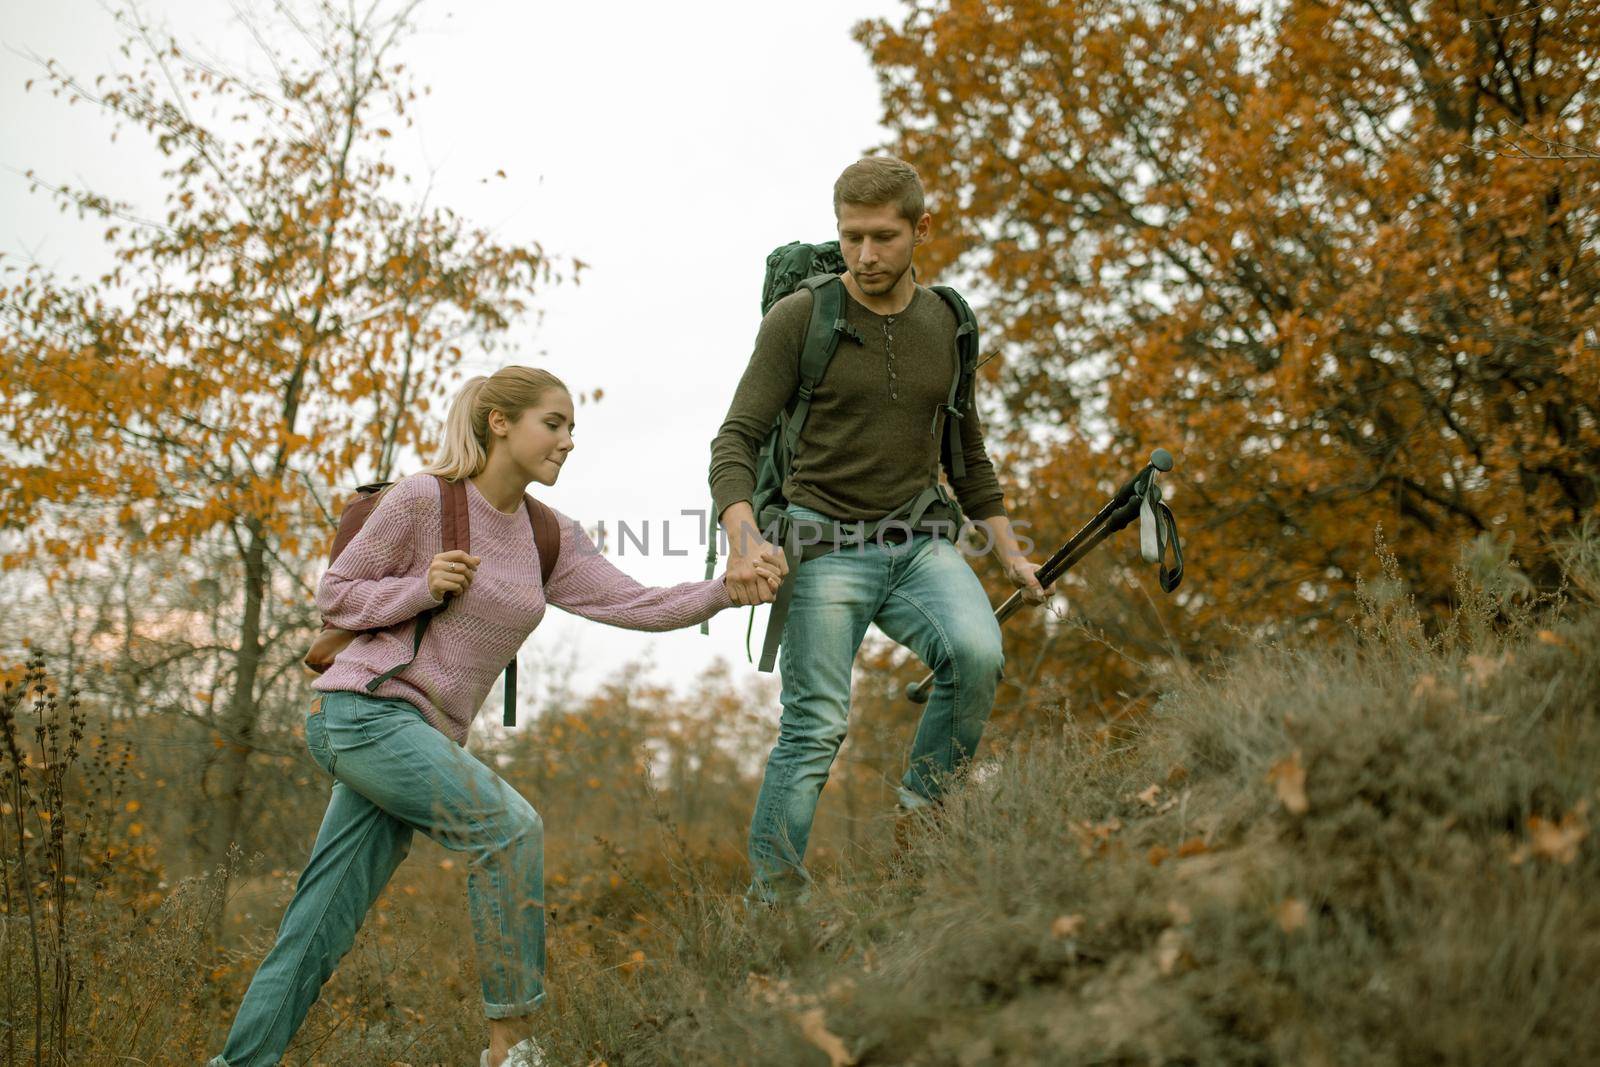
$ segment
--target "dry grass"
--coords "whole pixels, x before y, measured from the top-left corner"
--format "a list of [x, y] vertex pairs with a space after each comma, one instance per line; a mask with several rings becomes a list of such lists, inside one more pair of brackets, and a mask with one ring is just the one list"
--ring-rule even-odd
[[[1541, 602], [1493, 566], [1463, 568], [1459, 610], [1446, 626], [1428, 631], [1391, 575], [1367, 588], [1348, 642], [1317, 648], [1259, 648], [1210, 669], [1179, 670], [1151, 714], [1128, 725], [1056, 724], [996, 745], [973, 780], [897, 859], [884, 822], [870, 826], [801, 908], [745, 911], [742, 836], [754, 786], [733, 762], [664, 780], [654, 793], [633, 756], [653, 730], [638, 694], [603, 694], [589, 708], [510, 741], [504, 766], [547, 815], [551, 903], [548, 1042], [557, 1064], [1246, 1064], [1527, 1063], [1599, 1061], [1600, 851], [1588, 828], [1600, 809], [1600, 624], [1592, 546], [1571, 552], [1575, 605]], [[194, 879], [150, 902], [147, 883], [120, 893], [113, 883], [77, 911], [71, 950], [84, 962], [68, 1028], [82, 1062], [196, 1063], [217, 1050], [251, 969], [269, 944], [296, 873], [259, 871], [237, 882], [225, 951], [204, 943], [210, 880]], [[291, 1048], [287, 1064], [473, 1063], [484, 1039], [459, 862], [421, 838]], [[17, 1033], [26, 1032], [30, 965], [11, 936], [5, 956]], [[557, 755], [558, 728], [579, 736]]]
[[749, 916], [710, 882], [683, 882], [658, 955], [636, 973], [579, 975], [555, 1011], [560, 1062], [626, 1064], [1451, 1063], [1490, 1064], [1600, 1061], [1600, 894], [1600, 853], [1587, 828], [1600, 799], [1600, 614], [1590, 605], [1567, 612], [1464, 571], [1457, 615], [1431, 639], [1400, 589], [1389, 579], [1366, 591], [1354, 638], [1337, 648], [1256, 650], [1213, 671], [1180, 677], [1146, 720], [1124, 730], [1076, 729], [1015, 740], [998, 752], [898, 868], [885, 857], [833, 878], [810, 906]]

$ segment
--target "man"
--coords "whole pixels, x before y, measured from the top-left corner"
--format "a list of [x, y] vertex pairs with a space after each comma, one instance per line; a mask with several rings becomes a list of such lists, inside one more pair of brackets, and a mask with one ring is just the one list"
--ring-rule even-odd
[[[807, 559], [789, 575], [781, 550], [764, 540], [751, 507], [758, 448], [779, 413], [795, 394], [813, 294], [803, 286], [774, 305], [761, 323], [754, 351], [712, 448], [710, 479], [714, 505], [730, 544], [728, 582], [741, 604], [771, 601], [763, 571], [778, 570], [793, 586], [781, 644], [782, 714], [779, 739], [769, 758], [750, 830], [751, 899], [769, 903], [803, 893], [810, 879], [802, 864], [819, 795], [846, 732], [852, 664], [869, 623], [918, 654], [936, 673], [933, 691], [919, 725], [898, 797], [903, 815], [935, 803], [977, 748], [1004, 664], [1000, 634], [984, 589], [963, 556], [935, 533], [888, 528], [880, 538]], [[957, 367], [956, 314], [938, 294], [916, 284], [912, 268], [915, 248], [929, 238], [931, 225], [919, 176], [909, 164], [891, 157], [872, 157], [848, 166], [833, 188], [850, 338], [841, 342], [815, 390], [784, 493], [793, 520], [829, 524], [880, 520], [936, 481], [942, 464], [965, 516], [984, 525], [1007, 576], [1033, 604], [1045, 596], [1012, 531], [974, 409], [959, 420], [960, 464], [941, 451], [938, 412], [948, 402]]]

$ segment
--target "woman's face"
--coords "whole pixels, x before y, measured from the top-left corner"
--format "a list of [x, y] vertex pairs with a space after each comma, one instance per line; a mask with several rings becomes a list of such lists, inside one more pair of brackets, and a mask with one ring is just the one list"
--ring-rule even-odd
[[569, 394], [565, 390], [551, 389], [513, 422], [498, 411], [491, 412], [489, 424], [496, 446], [507, 449], [511, 460], [529, 480], [545, 485], [555, 485], [562, 465], [573, 448], [573, 405]]

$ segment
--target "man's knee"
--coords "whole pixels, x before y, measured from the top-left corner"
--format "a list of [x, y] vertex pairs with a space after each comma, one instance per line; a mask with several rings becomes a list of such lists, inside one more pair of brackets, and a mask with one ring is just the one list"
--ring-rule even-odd
[[779, 747], [810, 752], [832, 753], [838, 750], [846, 736], [848, 719], [848, 704], [841, 704], [833, 698], [819, 695], [795, 699], [785, 704], [780, 724]]
[[847, 732], [843, 724], [817, 723], [781, 729], [776, 750], [794, 755], [831, 758], [841, 747]]
[[964, 680], [997, 682], [1003, 673], [1005, 658], [997, 627], [984, 628], [968, 628], [950, 632], [947, 653], [958, 677]]

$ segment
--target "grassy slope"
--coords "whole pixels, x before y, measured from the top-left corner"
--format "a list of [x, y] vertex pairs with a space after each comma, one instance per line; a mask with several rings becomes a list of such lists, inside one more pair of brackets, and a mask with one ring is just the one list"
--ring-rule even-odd
[[[1122, 733], [1074, 731], [1011, 743], [898, 864], [887, 858], [823, 885], [808, 906], [750, 916], [684, 853], [672, 891], [651, 893], [662, 942], [644, 967], [564, 969], [554, 956], [551, 1048], [560, 1063], [830, 1064], [880, 1064], [1101, 1063], [1600, 1063], [1600, 845], [1587, 832], [1600, 804], [1600, 611], [1569, 609], [1564, 622], [1498, 615], [1494, 594], [1471, 592], [1446, 636], [1428, 643], [1403, 598], [1368, 596], [1357, 636], [1338, 648], [1259, 650], [1213, 674], [1178, 677], [1145, 723]], [[1304, 770], [1304, 813], [1290, 811], [1296, 769]]]

